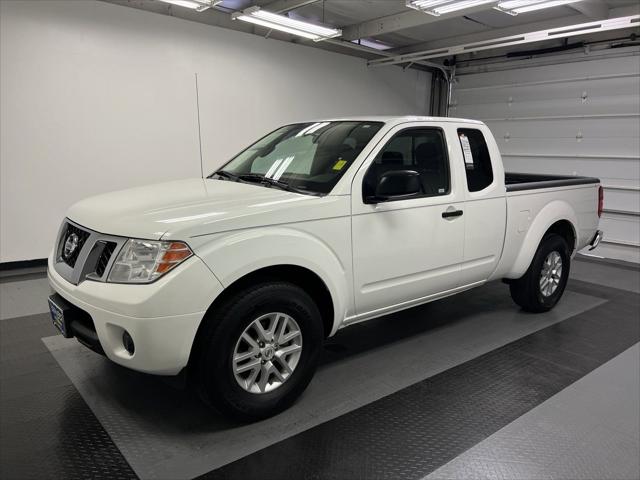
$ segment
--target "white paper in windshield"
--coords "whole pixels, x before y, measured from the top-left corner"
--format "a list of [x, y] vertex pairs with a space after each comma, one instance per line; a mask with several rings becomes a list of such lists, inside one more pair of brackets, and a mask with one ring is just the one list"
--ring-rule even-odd
[[473, 155], [471, 149], [468, 137], [464, 134], [460, 132], [459, 137], [463, 152], [465, 164], [467, 169], [473, 169], [474, 167]]

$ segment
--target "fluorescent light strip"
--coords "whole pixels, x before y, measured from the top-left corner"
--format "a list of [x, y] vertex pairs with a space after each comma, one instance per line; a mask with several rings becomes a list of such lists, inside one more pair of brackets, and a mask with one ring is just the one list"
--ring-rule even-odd
[[493, 3], [494, 5], [498, 0], [407, 0], [406, 4], [408, 7], [416, 9], [428, 14], [436, 16], [481, 5]]
[[342, 34], [342, 30], [317, 25], [310, 23], [290, 18], [286, 16], [262, 10], [258, 7], [251, 7], [241, 12], [232, 13], [232, 19], [237, 19], [263, 26], [267, 28], [283, 31], [291, 34], [318, 41], [339, 36]]
[[509, 0], [498, 3], [495, 8], [499, 10], [512, 15], [545, 9], [558, 6], [576, 3], [583, 0]]
[[551, 1], [539, 4], [536, 4], [528, 6], [513, 9], [515, 13], [524, 13], [544, 9], [568, 4], [575, 3], [582, 0], [554, 0], [556, 1]]
[[391, 45], [386, 44], [373, 39], [358, 39], [356, 40], [352, 40], [351, 43], [364, 47], [371, 48], [383, 51], [391, 48]]
[[495, 0], [465, 0], [465, 1], [448, 4], [435, 8], [434, 11], [438, 14], [444, 14], [473, 7], [491, 3], [495, 3]]
[[268, 28], [272, 29], [276, 29], [288, 33], [310, 39], [316, 41], [322, 38], [317, 35], [300, 31], [295, 29], [286, 27], [281, 25], [275, 25], [270, 22], [253, 17], [245, 15], [241, 15], [234, 18], [240, 20], [259, 25]]
[[282, 25], [299, 30], [317, 34], [318, 36], [329, 37], [335, 36], [340, 34], [339, 30], [334, 29], [313, 24], [293, 19], [286, 16], [277, 14], [262, 10], [258, 10], [252, 15], [264, 20]]
[[521, 7], [543, 2], [550, 1], [548, 0], [509, 0], [507, 1], [499, 2], [497, 7], [509, 10], [516, 8]]
[[174, 5], [195, 10], [201, 12], [209, 8], [211, 8], [220, 3], [223, 0], [160, 0], [160, 1]]
[[436, 58], [491, 49], [538, 42], [551, 38], [563, 38], [601, 32], [632, 28], [636, 28], [640, 23], [640, 14], [622, 17], [612, 18], [600, 21], [572, 25], [545, 30], [536, 31], [517, 35], [498, 38], [483, 42], [477, 42], [432, 50], [417, 52], [368, 61], [367, 66], [379, 66], [400, 64], [421, 61]]
[[408, 0], [406, 4], [407, 7], [414, 8], [420, 10], [428, 9], [433, 7], [447, 3], [453, 0]]

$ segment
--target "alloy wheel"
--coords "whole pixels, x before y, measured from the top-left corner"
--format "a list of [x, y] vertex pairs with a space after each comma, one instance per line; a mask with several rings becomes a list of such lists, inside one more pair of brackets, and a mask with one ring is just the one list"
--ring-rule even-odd
[[296, 321], [289, 315], [279, 312], [273, 312], [261, 316], [252, 321], [239, 337], [234, 350], [232, 365], [234, 375], [237, 382], [245, 391], [258, 394], [266, 393], [274, 390], [284, 384], [293, 373], [299, 362], [302, 350], [302, 333]]
[[539, 283], [541, 292], [543, 296], [548, 297], [552, 295], [557, 289], [560, 283], [562, 275], [562, 268], [563, 268], [561, 255], [557, 251], [553, 251], [548, 254], [543, 263]]

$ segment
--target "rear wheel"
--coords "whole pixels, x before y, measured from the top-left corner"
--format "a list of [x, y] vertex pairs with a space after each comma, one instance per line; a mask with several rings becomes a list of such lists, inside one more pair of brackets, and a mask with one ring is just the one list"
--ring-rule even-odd
[[569, 275], [570, 261], [569, 248], [564, 238], [556, 234], [548, 234], [543, 238], [527, 271], [521, 278], [510, 283], [510, 292], [513, 300], [526, 311], [535, 312], [545, 312], [554, 307], [561, 297], [565, 289]]
[[313, 376], [321, 348], [323, 337], [323, 328], [318, 308], [306, 292], [295, 285], [283, 282], [267, 282], [242, 291], [225, 301], [209, 314], [202, 334], [197, 361], [197, 386], [202, 400], [222, 413], [242, 421], [252, 421], [271, 416], [289, 407], [304, 390]]

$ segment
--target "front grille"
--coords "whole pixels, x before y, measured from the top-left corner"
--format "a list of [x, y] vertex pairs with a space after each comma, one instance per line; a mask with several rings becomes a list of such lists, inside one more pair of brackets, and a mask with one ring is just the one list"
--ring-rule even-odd
[[[60, 248], [60, 257], [66, 264], [73, 268], [75, 265], [78, 257], [90, 233], [75, 226], [69, 223], [67, 223], [66, 231], [62, 237]], [[67, 254], [65, 247], [67, 242], [74, 233], [77, 237], [77, 244], [74, 249]]]
[[113, 260], [114, 256], [128, 239], [122, 237], [103, 234], [76, 224], [68, 219], [63, 222], [56, 247], [56, 258], [54, 267], [58, 274], [68, 282], [77, 285], [86, 280], [105, 282], [109, 267]]
[[112, 242], [105, 242], [104, 246], [96, 264], [95, 273], [98, 277], [102, 277], [105, 271], [111, 257], [118, 243]]

